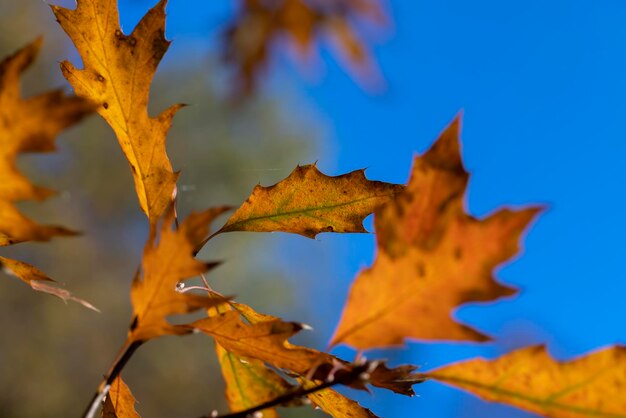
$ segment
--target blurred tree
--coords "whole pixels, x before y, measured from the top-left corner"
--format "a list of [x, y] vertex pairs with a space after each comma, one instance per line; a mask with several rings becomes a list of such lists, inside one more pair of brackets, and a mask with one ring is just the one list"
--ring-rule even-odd
[[[101, 315], [81, 311], [77, 306], [62, 307], [57, 300], [34, 293], [18, 281], [4, 276], [0, 294], [0, 325], [4, 331], [0, 351], [2, 374], [0, 381], [0, 417], [74, 416], [92, 394], [93, 388], [123, 340], [130, 312], [128, 291], [147, 233], [133, 190], [131, 176], [111, 130], [96, 116], [60, 137], [58, 153], [21, 158], [20, 165], [35, 182], [58, 190], [61, 194], [44, 203], [21, 205], [38, 220], [62, 224], [84, 232], [82, 237], [55, 240], [45, 245], [32, 244], [3, 249], [3, 254], [17, 256], [36, 265], [103, 310]], [[268, 97], [257, 96], [233, 109], [216, 91], [215, 84], [225, 77], [214, 58], [209, 73], [202, 65], [168, 64], [158, 73], [151, 106], [155, 112], [176, 101], [193, 104], [176, 116], [168, 145], [175, 169], [183, 170], [179, 188], [179, 211], [183, 213], [217, 204], [241, 202], [257, 182], [267, 184], [287, 175], [297, 161], [312, 161], [319, 129], [305, 121], [287, 123], [281, 116], [280, 105]], [[226, 409], [221, 379], [207, 337], [193, 336], [182, 339], [165, 339], [146, 345], [123, 373], [141, 402], [139, 411], [149, 417], [191, 416], [209, 408]], [[237, 257], [238, 263], [227, 263], [212, 274], [222, 291], [236, 294], [244, 301], [254, 299], [255, 307], [277, 315], [289, 310], [290, 285], [281, 274], [262, 263], [276, 250], [268, 236], [235, 236], [211, 245], [200, 257], [218, 259]], [[64, 84], [57, 63], [72, 52], [44, 2], [30, 1], [0, 3], [0, 54], [4, 57], [42, 33], [45, 37], [43, 52], [24, 80], [25, 95]], [[263, 249], [262, 258], [247, 250], [248, 246]]]

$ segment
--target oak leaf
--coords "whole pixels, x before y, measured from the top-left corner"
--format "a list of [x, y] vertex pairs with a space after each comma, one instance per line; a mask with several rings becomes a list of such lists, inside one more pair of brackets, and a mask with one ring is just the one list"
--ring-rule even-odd
[[[20, 154], [31, 152], [50, 152], [55, 150], [55, 139], [62, 130], [76, 123], [94, 110], [94, 106], [86, 100], [77, 97], [67, 96], [59, 89], [25, 99], [21, 97], [20, 80], [22, 74], [34, 60], [42, 45], [42, 37], [34, 41], [0, 62], [0, 247], [28, 241], [46, 241], [55, 236], [76, 234], [75, 232], [60, 226], [40, 225], [20, 212], [14, 202], [25, 200], [43, 200], [55, 193], [50, 190], [33, 184], [18, 170], [16, 160]], [[65, 301], [72, 300], [94, 310], [98, 310], [87, 302], [74, 296], [68, 291], [56, 285], [51, 285], [54, 281], [34, 266], [20, 261], [0, 257], [0, 264], [5, 272], [17, 277], [31, 286], [34, 290], [54, 295]]]
[[112, 383], [104, 403], [101, 418], [140, 418], [140, 416], [135, 409], [136, 400], [128, 387], [119, 375]]
[[425, 374], [429, 378], [466, 390], [486, 400], [505, 403], [542, 415], [557, 418], [576, 418], [591, 417], [622, 418], [626, 417], [626, 398], [623, 391], [626, 386], [626, 347], [620, 346], [609, 347], [566, 362], [559, 362], [552, 359], [543, 346], [525, 347], [494, 360], [474, 359], [442, 367]]
[[50, 152], [55, 150], [55, 139], [62, 130], [76, 123], [93, 111], [94, 106], [86, 100], [77, 97], [67, 96], [59, 89], [25, 99], [21, 98], [20, 83], [20, 76], [34, 60], [42, 45], [41, 37], [0, 62], [0, 245], [8, 245], [19, 242], [30, 241], [45, 241], [56, 235], [71, 235], [75, 233], [63, 227], [39, 225], [22, 214], [12, 202], [24, 200], [43, 200], [55, 193], [50, 190], [33, 184], [17, 169], [16, 160], [21, 153], [38, 152]]
[[466, 214], [463, 208], [463, 194], [468, 178], [461, 161], [459, 146], [459, 117], [444, 132], [429, 151], [415, 160], [410, 181], [405, 192], [399, 194], [393, 202], [380, 208], [375, 214], [375, 229], [377, 234], [378, 252], [373, 266], [360, 273], [353, 284], [339, 325], [332, 340], [332, 344], [345, 343], [359, 349], [400, 345], [406, 338], [421, 339], [485, 341], [487, 337], [467, 326], [455, 322], [451, 316], [452, 311], [462, 303], [493, 300], [516, 293], [513, 289], [495, 282], [492, 277], [492, 269], [517, 254], [519, 237], [540, 209], [534, 208], [518, 210], [502, 209], [481, 220]]
[[151, 224], [155, 224], [171, 202], [176, 189], [177, 173], [173, 172], [171, 164], [166, 154], [165, 141], [173, 116], [182, 105], [173, 105], [155, 118], [149, 116], [147, 107], [151, 82], [160, 61], [171, 43], [164, 38], [165, 10], [166, 1], [162, 0], [144, 16], [130, 35], [125, 35], [120, 27], [116, 0], [78, 0], [75, 11], [56, 6], [51, 6], [58, 21], [74, 43], [83, 61], [84, 69], [80, 70], [67, 61], [61, 63], [62, 72], [78, 94], [98, 104], [98, 112], [114, 130], [120, 145], [130, 164], [141, 209], [148, 217]]
[[186, 279], [199, 275], [216, 266], [219, 263], [205, 263], [194, 258], [196, 246], [206, 238], [211, 222], [228, 208], [226, 207], [211, 208], [202, 212], [190, 214], [175, 231], [171, 228], [176, 224], [174, 210], [172, 205], [163, 217], [159, 235], [151, 235], [144, 250], [142, 265], [132, 284], [131, 297], [133, 308], [133, 318], [128, 341], [145, 341], [163, 335], [173, 334], [180, 335], [190, 332], [189, 328], [170, 324], [165, 318], [170, 315], [188, 313], [199, 309], [218, 305], [224, 302], [223, 298], [210, 297], [177, 291], [177, 285]]
[[367, 232], [362, 224], [364, 218], [385, 203], [391, 201], [396, 194], [403, 190], [404, 186], [376, 181], [367, 180], [362, 169], [346, 174], [333, 177], [323, 174], [313, 165], [304, 165], [296, 168], [287, 178], [272, 186], [266, 187], [257, 184], [250, 196], [232, 216], [219, 232], [245, 231], [264, 232], [278, 231], [295, 233], [311, 238], [322, 232]]
[[[305, 327], [298, 322], [287, 322], [271, 316], [257, 313], [248, 306], [240, 303], [229, 302], [234, 309], [197, 320], [187, 327], [198, 330], [213, 337], [220, 346], [239, 357], [256, 359], [293, 374], [313, 380], [325, 381], [330, 375], [339, 376], [352, 370], [352, 365], [330, 354], [309, 348], [291, 344], [287, 340]], [[401, 366], [389, 369], [384, 362], [377, 362], [376, 367], [372, 369], [367, 383], [409, 396], [413, 395], [412, 385], [424, 381], [421, 377], [413, 373], [415, 366]], [[357, 389], [365, 389], [366, 385], [359, 381], [353, 381], [350, 386]]]
[[273, 50], [272, 45], [279, 40], [288, 40], [303, 55], [309, 53], [324, 36], [336, 41], [339, 54], [346, 57], [348, 66], [354, 69], [364, 69], [373, 64], [356, 21], [368, 21], [377, 24], [384, 24], [386, 19], [378, 0], [346, 0], [339, 2], [332, 2], [316, 0], [281, 0], [277, 1], [257, 0], [242, 0], [239, 13], [224, 33], [224, 59], [236, 69], [239, 94], [249, 94], [254, 90], [258, 73], [266, 66]]

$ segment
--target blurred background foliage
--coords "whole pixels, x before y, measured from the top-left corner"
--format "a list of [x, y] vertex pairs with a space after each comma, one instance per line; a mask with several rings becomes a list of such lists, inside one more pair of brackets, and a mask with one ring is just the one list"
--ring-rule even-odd
[[[146, 236], [146, 222], [138, 207], [128, 166], [109, 127], [96, 115], [58, 137], [58, 153], [22, 157], [18, 163], [34, 182], [60, 191], [57, 196], [42, 204], [26, 202], [20, 206], [37, 221], [59, 224], [82, 231], [82, 236], [45, 243], [29, 243], [4, 249], [2, 253], [36, 265], [76, 294], [95, 304], [103, 313], [95, 314], [73, 303], [65, 307], [59, 300], [34, 292], [22, 283], [3, 274], [0, 295], [0, 326], [4, 333], [0, 345], [0, 417], [51, 417], [78, 416], [124, 339], [131, 312], [128, 291]], [[279, 102], [268, 94], [254, 94], [234, 104], [230, 95], [235, 81], [216, 51], [208, 52], [206, 46], [173, 43], [172, 52], [164, 57], [151, 91], [151, 114], [177, 101], [191, 104], [177, 115], [168, 138], [168, 150], [175, 170], [181, 170], [178, 198], [179, 216], [214, 205], [242, 203], [256, 183], [271, 184], [288, 175], [297, 163], [309, 163], [323, 155], [326, 162], [332, 164], [332, 152], [325, 123], [312, 110], [286, 116], [285, 106], [307, 107], [296, 92]], [[163, 338], [145, 345], [122, 373], [139, 401], [138, 411], [146, 417], [196, 416], [214, 409], [227, 411], [221, 378], [213, 353], [211, 339], [196, 335], [182, 338]], [[310, 322], [316, 315], [313, 304], [297, 302], [296, 281], [287, 278], [288, 271], [280, 267], [282, 261], [301, 257], [303, 250], [286, 253], [275, 237], [259, 234], [232, 234], [215, 240], [200, 254], [200, 258], [226, 261], [208, 277], [216, 289], [226, 294], [233, 294], [259, 311]], [[41, 34], [45, 36], [42, 54], [23, 78], [24, 96], [61, 86], [70, 89], [58, 70], [58, 62], [68, 57], [78, 63], [76, 53], [43, 1], [0, 2], [0, 55], [8, 55]], [[322, 348], [325, 340], [310, 333], [300, 341]], [[318, 253], [318, 263], [329, 261], [331, 249]], [[131, 3], [146, 10], [154, 2], [137, 0]], [[305, 416], [306, 412], [301, 409], [286, 416]]]

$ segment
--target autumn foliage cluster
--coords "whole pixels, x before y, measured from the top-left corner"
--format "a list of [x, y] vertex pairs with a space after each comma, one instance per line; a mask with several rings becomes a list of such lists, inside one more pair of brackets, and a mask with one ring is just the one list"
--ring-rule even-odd
[[[95, 111], [112, 127], [132, 172], [136, 194], [150, 231], [130, 292], [133, 313], [125, 342], [86, 409], [84, 416], [127, 417], [137, 417], [134, 398], [120, 376], [124, 367], [141, 345], [164, 336], [202, 333], [212, 338], [226, 385], [225, 392], [231, 412], [199, 411], [207, 416], [278, 416], [275, 407], [316, 407], [334, 417], [375, 417], [373, 413], [334, 389], [341, 385], [357, 389], [380, 388], [407, 396], [414, 395], [414, 385], [433, 379], [467, 390], [489, 401], [502, 402], [549, 417], [626, 417], [626, 353], [622, 347], [610, 347], [569, 362], [557, 362], [540, 346], [526, 347], [491, 361], [475, 358], [429, 371], [410, 365], [394, 366], [359, 355], [350, 361], [287, 341], [307, 326], [260, 313], [211, 287], [210, 272], [220, 263], [197, 260], [196, 255], [215, 236], [237, 231], [295, 233], [311, 239], [322, 233], [364, 233], [363, 220], [373, 212], [377, 245], [376, 261], [355, 278], [329, 348], [345, 343], [361, 353], [371, 349], [402, 346], [406, 340], [472, 342], [489, 340], [482, 332], [453, 319], [452, 312], [463, 303], [492, 301], [517, 291], [494, 280], [493, 269], [518, 254], [520, 238], [541, 209], [537, 207], [499, 209], [482, 220], [466, 214], [463, 202], [468, 180], [460, 155], [460, 117], [455, 118], [426, 153], [415, 158], [407, 186], [367, 180], [363, 169], [333, 177], [320, 172], [314, 164], [296, 167], [289, 176], [271, 187], [257, 186], [239, 207], [211, 207], [179, 219], [176, 209], [177, 176], [166, 153], [165, 142], [173, 118], [183, 105], [175, 104], [153, 118], [148, 112], [149, 92], [156, 68], [170, 45], [164, 35], [166, 1], [162, 0], [144, 16], [130, 35], [121, 31], [116, 0], [78, 0], [75, 10], [52, 6], [54, 15], [79, 52], [84, 67], [80, 70], [66, 60], [59, 67], [77, 95], [69, 97], [58, 90], [26, 99], [20, 95], [20, 77], [41, 48], [41, 38], [8, 57], [0, 65], [0, 245], [5, 246], [74, 234], [69, 228], [39, 224], [23, 215], [14, 203], [24, 200], [43, 200], [53, 193], [32, 183], [17, 170], [16, 159], [21, 153], [53, 151], [56, 134]], [[309, 48], [320, 31], [329, 30], [355, 65], [362, 65], [367, 54], [349, 20], [355, 16], [380, 19], [375, 3], [366, 0], [322, 1], [286, 0], [275, 2], [243, 0], [241, 13], [226, 32], [226, 57], [236, 66], [241, 93], [253, 90], [256, 74], [266, 61], [272, 39], [279, 34], [291, 36], [300, 48]], [[60, 286], [33, 265], [0, 256], [3, 268], [35, 289], [97, 309]], [[187, 323], [167, 319], [197, 311], [205, 312], [203, 318]], [[224, 224], [214, 229], [212, 223], [223, 213], [232, 213]], [[200, 276], [203, 286], [189, 286], [186, 280]]]

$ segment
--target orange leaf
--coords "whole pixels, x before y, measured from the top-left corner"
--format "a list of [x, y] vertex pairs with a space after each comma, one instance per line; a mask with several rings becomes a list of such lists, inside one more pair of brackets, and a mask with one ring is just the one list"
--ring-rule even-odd
[[[302, 377], [308, 376], [312, 380], [325, 380], [333, 372], [337, 377], [352, 370], [352, 365], [329, 354], [312, 349], [291, 344], [286, 340], [303, 329], [303, 325], [295, 322], [286, 322], [271, 316], [259, 314], [246, 305], [230, 302], [235, 310], [213, 315], [196, 321], [188, 326], [213, 337], [220, 346], [239, 357], [256, 359]], [[384, 362], [379, 362], [371, 372], [368, 382], [377, 387], [385, 388], [401, 394], [412, 395], [412, 385], [424, 380], [413, 373], [415, 368], [411, 366], [400, 366], [389, 370]], [[349, 386], [363, 390], [366, 386], [361, 382], [354, 382]], [[242, 316], [246, 319], [247, 323], [243, 321]]]
[[105, 401], [102, 412], [102, 418], [139, 418], [140, 416], [135, 409], [136, 400], [128, 387], [119, 375], [112, 383]]
[[0, 64], [0, 140], [0, 245], [5, 245], [32, 240], [45, 241], [56, 235], [73, 235], [73, 231], [60, 227], [39, 225], [26, 217], [18, 211], [13, 202], [21, 200], [43, 200], [55, 192], [32, 184], [17, 168], [16, 161], [19, 154], [30, 152], [50, 152], [55, 150], [55, 138], [62, 130], [76, 123], [93, 111], [94, 106], [81, 98], [65, 96], [62, 91], [56, 90], [26, 99], [21, 99], [20, 84], [20, 76], [34, 60], [41, 47], [42, 37], [33, 42], [5, 59]]
[[162, 0], [143, 17], [130, 36], [121, 31], [116, 0], [78, 0], [76, 10], [71, 10], [56, 6], [51, 6], [57, 19], [74, 43], [84, 63], [84, 69], [79, 70], [67, 61], [61, 63], [62, 72], [74, 88], [77, 94], [99, 104], [98, 112], [115, 131], [120, 145], [130, 164], [141, 208], [148, 217], [151, 224], [155, 224], [172, 200], [177, 176], [173, 171], [165, 149], [166, 136], [174, 115], [181, 105], [174, 105], [155, 118], [149, 117], [147, 109], [151, 82], [159, 63], [169, 46], [169, 42], [164, 38], [165, 8], [166, 1]]
[[538, 414], [555, 418], [578, 418], [589, 417], [622, 418], [626, 417], [626, 398], [623, 391], [626, 386], [626, 348], [622, 346], [609, 347], [570, 361], [560, 362], [553, 360], [542, 345], [520, 349], [494, 360], [474, 359], [442, 367], [425, 374], [429, 378], [464, 389], [486, 400], [509, 404]]
[[519, 210], [502, 209], [480, 221], [465, 213], [462, 199], [468, 176], [462, 166], [459, 149], [459, 119], [457, 118], [444, 132], [428, 152], [415, 160], [411, 178], [406, 190], [393, 201], [376, 212], [375, 221], [378, 243], [378, 254], [372, 267], [360, 273], [353, 285], [339, 325], [332, 340], [332, 344], [345, 343], [359, 349], [400, 345], [406, 338], [421, 339], [485, 341], [487, 337], [467, 326], [455, 322], [450, 315], [458, 305], [469, 302], [488, 301], [514, 294], [514, 290], [495, 282], [492, 277], [492, 270], [515, 255], [518, 250], [518, 242], [523, 231], [540, 209], [534, 208]]
[[[42, 37], [33, 42], [0, 62], [0, 247], [27, 241], [46, 241], [55, 236], [62, 235], [75, 235], [74, 231], [58, 226], [40, 225], [27, 217], [17, 209], [15, 202], [22, 200], [43, 200], [52, 195], [53, 191], [32, 184], [17, 168], [16, 160], [20, 154], [30, 152], [50, 152], [55, 150], [55, 138], [62, 130], [76, 123], [93, 111], [94, 105], [78, 97], [69, 97], [59, 90], [49, 92], [26, 99], [21, 99], [20, 82], [21, 75], [34, 60], [42, 44]], [[89, 303], [73, 296], [69, 291], [49, 284], [52, 280], [39, 270], [28, 264], [18, 261], [0, 257], [0, 262], [5, 272], [15, 276], [27, 283], [35, 290], [54, 295], [65, 301], [73, 300], [91, 309], [98, 310]]]
[[211, 298], [194, 294], [177, 292], [176, 285], [183, 280], [202, 274], [217, 264], [202, 262], [194, 258], [194, 249], [208, 235], [210, 223], [228, 208], [224, 207], [212, 208], [199, 213], [192, 213], [183, 221], [178, 230], [172, 230], [174, 223], [174, 211], [172, 206], [163, 218], [159, 237], [152, 236], [145, 246], [141, 270], [133, 282], [131, 293], [134, 314], [129, 337], [129, 341], [145, 341], [162, 335], [173, 334], [187, 334], [190, 328], [172, 325], [166, 320], [166, 316], [192, 312], [201, 308], [215, 306], [224, 302], [223, 298]]
[[311, 238], [322, 232], [367, 232], [362, 225], [363, 219], [379, 207], [390, 200], [405, 187], [399, 185], [367, 180], [362, 169], [341, 176], [331, 177], [320, 172], [314, 164], [297, 167], [287, 178], [272, 186], [266, 187], [257, 185], [248, 199], [232, 216], [219, 232], [245, 231], [264, 232], [284, 231], [299, 234]]

